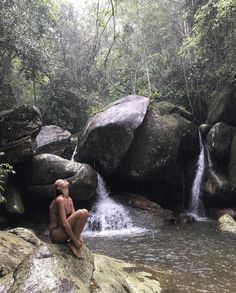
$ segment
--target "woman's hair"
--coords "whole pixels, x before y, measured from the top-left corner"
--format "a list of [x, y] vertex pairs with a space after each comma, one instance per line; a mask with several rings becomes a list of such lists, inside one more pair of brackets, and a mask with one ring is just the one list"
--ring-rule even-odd
[[57, 196], [61, 195], [61, 191], [59, 190], [57, 186], [58, 184], [58, 179], [54, 184], [54, 188], [56, 195]]

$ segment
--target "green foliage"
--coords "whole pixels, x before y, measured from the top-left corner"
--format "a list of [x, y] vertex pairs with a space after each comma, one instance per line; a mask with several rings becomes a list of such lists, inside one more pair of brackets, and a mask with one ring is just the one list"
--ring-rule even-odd
[[[207, 110], [208, 99], [216, 92], [232, 86], [235, 81], [236, 70], [235, 23], [236, 3], [232, 0], [182, 0], [178, 1], [166, 0], [92, 0], [83, 11], [77, 11], [68, 1], [60, 0], [34, 0], [8, 1], [0, 2], [0, 109], [6, 109], [23, 103], [36, 104], [43, 113], [43, 124], [54, 123], [75, 132], [81, 130], [88, 116], [102, 108], [109, 103], [125, 95], [138, 94], [161, 100], [167, 100], [175, 104], [182, 105], [193, 112], [195, 104], [202, 103]], [[205, 113], [201, 119], [205, 120]]]
[[236, 70], [236, 49], [235, 45], [236, 39], [236, 2], [232, 0], [221, 0], [215, 1], [211, 0], [199, 7], [194, 16], [193, 26], [191, 36], [187, 39], [183, 45], [181, 52], [185, 59], [189, 70], [189, 80], [192, 85], [192, 91], [200, 95], [210, 96], [215, 90], [224, 90], [224, 88], [230, 87], [235, 82]]
[[[4, 189], [5, 182], [4, 178], [5, 178], [7, 174], [15, 174], [15, 171], [13, 170], [13, 166], [12, 166], [8, 163], [0, 163], [0, 204], [4, 203], [6, 202], [6, 198], [4, 196], [5, 187]], [[0, 152], [0, 157], [4, 155], [4, 153], [2, 152]]]

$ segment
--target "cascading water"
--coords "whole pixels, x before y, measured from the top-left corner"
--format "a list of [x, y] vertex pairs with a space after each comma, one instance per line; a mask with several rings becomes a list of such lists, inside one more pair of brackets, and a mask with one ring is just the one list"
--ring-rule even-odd
[[98, 200], [90, 213], [90, 216], [88, 220], [88, 223], [85, 228], [85, 234], [92, 231], [97, 233], [94, 235], [105, 235], [126, 234], [131, 232], [138, 233], [142, 233], [145, 229], [134, 227], [133, 223], [130, 217], [128, 212], [125, 207], [118, 203], [113, 200], [110, 196], [105, 185], [105, 183], [101, 175], [97, 174], [98, 181], [98, 185], [97, 190]]
[[191, 192], [191, 198], [189, 210], [189, 213], [193, 215], [196, 219], [200, 218], [205, 217], [205, 213], [203, 203], [201, 199], [201, 185], [205, 167], [205, 153], [202, 138], [200, 131], [199, 132], [200, 152], [197, 164], [197, 169], [196, 174]]
[[78, 145], [77, 143], [76, 146], [73, 152], [71, 159], [71, 161], [74, 161], [74, 158], [77, 153], [77, 149]]

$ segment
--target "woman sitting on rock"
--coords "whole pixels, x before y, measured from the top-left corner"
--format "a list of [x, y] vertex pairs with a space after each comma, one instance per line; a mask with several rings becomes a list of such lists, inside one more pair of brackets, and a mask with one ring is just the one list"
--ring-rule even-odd
[[70, 183], [66, 180], [60, 179], [55, 182], [54, 187], [56, 191], [57, 197], [52, 202], [50, 206], [50, 238], [52, 242], [57, 243], [68, 243], [68, 245], [71, 249], [74, 254], [79, 258], [81, 258], [81, 248], [83, 243], [81, 233], [86, 223], [88, 216], [88, 212], [86, 209], [82, 209], [75, 211], [72, 199], [70, 197], [68, 188]]

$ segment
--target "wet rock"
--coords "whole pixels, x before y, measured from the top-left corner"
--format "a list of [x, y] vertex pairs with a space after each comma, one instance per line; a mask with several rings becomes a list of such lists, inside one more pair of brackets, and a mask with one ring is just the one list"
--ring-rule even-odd
[[37, 148], [35, 154], [39, 154], [48, 153], [60, 156], [62, 156], [70, 142], [71, 134], [68, 130], [64, 130], [60, 127], [55, 125], [48, 125], [42, 127], [40, 132], [39, 133], [36, 138], [37, 144]]
[[4, 111], [0, 112], [0, 150], [4, 152], [4, 161], [12, 164], [25, 161], [29, 159], [33, 154], [36, 148], [36, 137], [39, 132], [41, 128], [41, 115], [39, 109], [35, 107], [28, 105], [22, 105], [12, 110]]
[[232, 218], [236, 219], [236, 210], [229, 208], [220, 208], [222, 209], [218, 208], [220, 209], [215, 209], [213, 212], [214, 217], [218, 219], [222, 216], [226, 214], [230, 215]]
[[183, 224], [195, 222], [195, 219], [193, 215], [186, 213], [181, 213], [178, 218], [177, 221], [181, 224]]
[[199, 127], [200, 130], [203, 137], [205, 138], [206, 137], [208, 133], [211, 128], [211, 125], [207, 124], [201, 124]]
[[219, 92], [215, 92], [208, 101], [209, 105], [208, 108], [209, 110], [207, 119], [207, 123], [212, 125], [220, 121], [228, 124], [234, 126], [236, 126], [236, 118], [235, 114], [236, 110], [236, 104], [235, 102], [236, 98], [236, 94], [235, 85], [229, 87], [225, 87], [225, 90], [220, 90]]
[[230, 157], [228, 169], [229, 175], [233, 183], [236, 185], [236, 134], [234, 134], [232, 141], [230, 153]]
[[222, 231], [234, 233], [236, 233], [236, 221], [228, 214], [226, 214], [222, 216], [218, 219], [219, 227], [219, 229]]
[[21, 196], [19, 192], [14, 185], [12, 181], [10, 181], [9, 183], [8, 181], [8, 186], [5, 193], [6, 199], [6, 209], [9, 213], [16, 214], [23, 214], [25, 211], [24, 206], [22, 201]]
[[56, 180], [60, 178], [67, 179], [70, 184], [69, 188], [70, 194], [73, 199], [82, 200], [86, 200], [92, 197], [96, 190], [97, 186], [97, 173], [92, 167], [87, 164], [83, 164], [67, 160], [55, 155], [51, 154], [39, 154], [41, 155], [34, 156], [30, 163], [25, 167], [22, 173], [22, 180], [24, 180], [24, 190], [27, 195], [35, 199], [40, 198], [42, 202], [43, 198], [53, 199], [55, 196], [55, 191], [53, 185]]
[[42, 243], [39, 239], [34, 233], [34, 232], [28, 229], [23, 228], [21, 227], [17, 227], [19, 228], [15, 228], [7, 231], [10, 233], [16, 235], [23, 239], [29, 243], [30, 243], [36, 246], [40, 246]]
[[222, 170], [222, 166], [228, 166], [230, 155], [230, 151], [233, 138], [233, 137], [236, 132], [236, 128], [230, 126], [225, 123], [221, 122], [219, 122], [214, 125], [210, 130], [207, 136], [207, 141], [206, 139], [208, 149], [213, 162], [216, 162], [219, 167], [220, 165]]
[[[0, 231], [0, 261], [1, 259], [0, 266], [0, 292], [7, 292], [13, 283], [14, 279], [13, 274], [15, 270], [21, 262], [21, 261], [32, 253], [36, 246], [37, 245], [33, 244], [22, 238], [6, 231]], [[27, 230], [25, 228], [23, 233], [27, 234]]]
[[235, 186], [228, 176], [227, 176], [222, 173], [220, 173], [213, 168], [213, 165], [209, 164], [209, 165], [205, 170], [204, 177], [204, 181], [201, 187], [202, 195], [204, 201], [208, 209], [215, 208], [227, 208], [236, 207], [236, 191]]
[[101, 219], [97, 216], [93, 215], [92, 216], [90, 212], [90, 216], [89, 216], [87, 224], [88, 224], [88, 230], [93, 231], [101, 231], [102, 227]]
[[145, 97], [133, 95], [129, 95], [107, 106], [102, 112], [98, 113], [91, 118], [90, 118], [85, 127], [84, 133], [82, 137], [77, 156], [75, 160], [77, 161], [89, 163], [102, 174], [110, 174], [118, 167], [121, 160], [129, 148], [133, 140], [135, 131], [142, 123], [149, 103], [149, 99]]
[[82, 260], [77, 259], [66, 245], [44, 244], [39, 247], [26, 259], [18, 266], [14, 273], [14, 282], [8, 290], [9, 293], [48, 292], [91, 292], [90, 286], [93, 273], [93, 254], [85, 247], [83, 247], [82, 252], [84, 259]]
[[158, 274], [161, 273], [147, 267], [131, 264], [104, 256], [95, 255], [83, 245], [82, 252], [83, 259], [79, 259], [74, 256], [71, 251], [66, 245], [50, 244], [42, 243], [39, 239], [34, 245], [27, 241], [34, 239], [32, 232], [22, 228], [18, 228], [13, 230], [17, 235], [4, 231], [0, 231], [0, 256], [1, 260], [0, 269], [0, 292], [16, 293], [61, 292], [79, 292], [88, 293], [92, 292], [96, 293], [103, 292], [116, 293], [153, 292], [157, 293], [161, 291]]
[[133, 264], [130, 264], [123, 261], [113, 259], [105, 256], [95, 255], [95, 268], [94, 277], [96, 288], [94, 292], [125, 293], [129, 292], [132, 293], [139, 292], [158, 293], [162, 291], [157, 273], [153, 270]]
[[129, 193], [123, 193], [121, 194], [122, 202], [123, 202], [132, 207], [140, 209], [146, 211], [148, 211], [157, 218], [161, 221], [171, 223], [175, 223], [176, 221], [176, 217], [173, 212], [167, 209], [162, 208], [161, 206], [154, 202], [148, 199], [141, 195]]
[[198, 131], [197, 126], [177, 113], [172, 111], [173, 106], [169, 103], [159, 103], [152, 105], [149, 109], [142, 124], [135, 133], [135, 138], [132, 144], [121, 163], [118, 170], [119, 176], [137, 181], [163, 181], [177, 186], [182, 184], [182, 172], [191, 161], [194, 154], [198, 152]]

